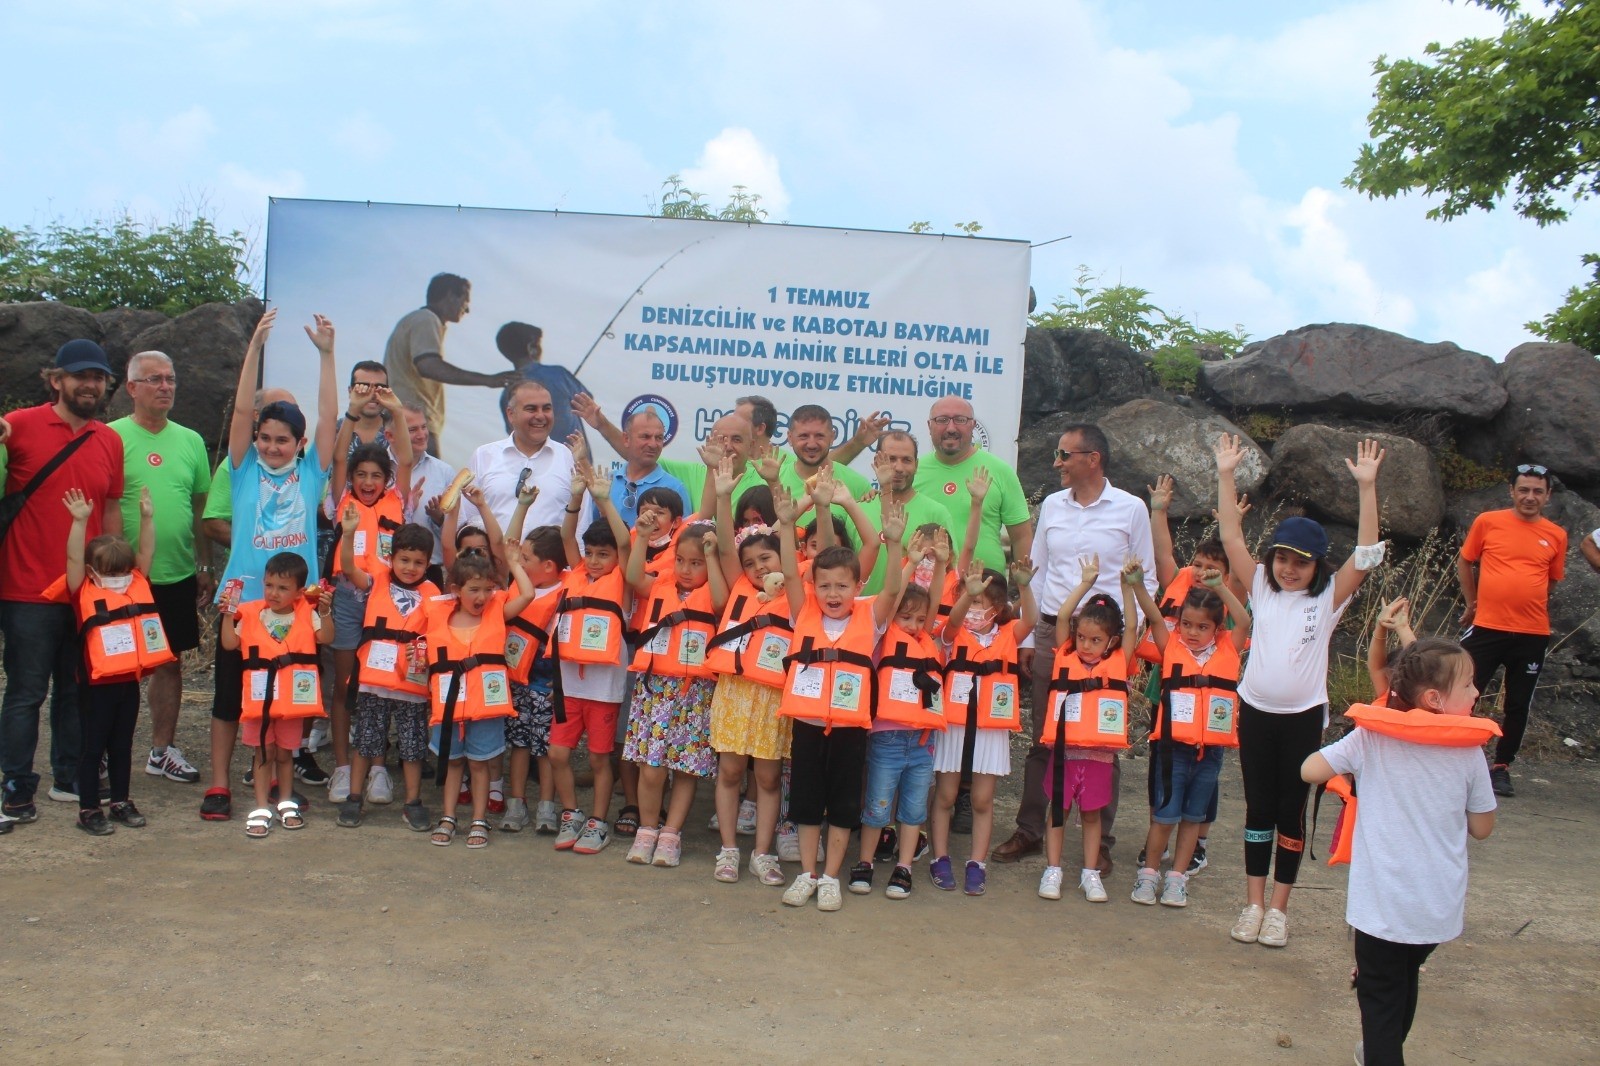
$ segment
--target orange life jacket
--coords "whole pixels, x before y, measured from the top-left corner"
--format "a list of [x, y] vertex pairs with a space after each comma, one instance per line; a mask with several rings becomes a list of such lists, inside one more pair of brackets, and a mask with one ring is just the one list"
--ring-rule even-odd
[[312, 608], [303, 597], [296, 597], [291, 626], [282, 641], [275, 640], [260, 619], [266, 608], [265, 600], [240, 605], [235, 618], [243, 662], [242, 719], [261, 719], [263, 744], [273, 720], [326, 716], [321, 691], [318, 653]]
[[392, 596], [393, 579], [388, 569], [381, 568], [372, 577], [359, 644], [356, 650], [359, 684], [424, 696], [428, 691], [427, 676], [426, 614], [428, 602], [439, 595], [439, 588], [425, 579], [413, 590], [421, 596], [421, 603], [408, 615], [401, 614]]
[[1064, 642], [1055, 655], [1049, 689], [1051, 693], [1049, 711], [1043, 725], [1040, 744], [1055, 745], [1059, 737], [1061, 747], [1119, 750], [1128, 748], [1128, 666], [1125, 654], [1119, 649], [1114, 649], [1092, 666], [1084, 664], [1075, 650]]
[[943, 698], [947, 723], [967, 727], [969, 731], [976, 728], [1021, 731], [1018, 673], [1018, 651], [1013, 622], [999, 623], [993, 642], [985, 649], [965, 628], [959, 620], [954, 620], [955, 636], [952, 653], [944, 671]]
[[1214, 650], [1204, 666], [1200, 666], [1190, 651], [1175, 637], [1168, 640], [1163, 654], [1160, 704], [1156, 712], [1151, 735], [1153, 741], [1169, 737], [1176, 742], [1193, 745], [1203, 751], [1206, 746], [1238, 748], [1237, 725], [1238, 698], [1236, 689], [1241, 669], [1240, 657], [1229, 636], [1219, 633]]
[[826, 732], [835, 727], [867, 728], [871, 727], [875, 670], [872, 658], [876, 633], [872, 597], [855, 600], [845, 629], [835, 641], [823, 630], [821, 609], [810, 590], [794, 624], [792, 650], [785, 660], [787, 672], [784, 691], [778, 714], [787, 717], [822, 721]]
[[507, 623], [505, 653], [509, 679], [518, 684], [527, 684], [534, 664], [545, 653], [551, 642], [551, 632], [557, 610], [564, 592], [564, 585], [558, 584], [543, 593], [539, 593], [519, 615]]
[[786, 678], [785, 658], [789, 653], [793, 628], [788, 612], [786, 595], [780, 591], [779, 598], [771, 601], [760, 600], [755, 586], [742, 573], [730, 591], [719, 628], [710, 641], [707, 664], [714, 674], [740, 676], [769, 687], [782, 688]]
[[947, 728], [942, 703], [942, 665], [938, 644], [926, 630], [913, 637], [895, 621], [891, 621], [881, 642], [877, 670], [876, 719], [891, 722], [923, 729], [943, 731]]
[[[350, 491], [346, 491], [335, 510], [334, 521], [341, 537], [348, 536], [352, 538], [356, 565], [372, 577], [389, 568], [392, 551], [393, 534], [404, 522], [403, 504], [397, 491], [391, 488], [387, 490], [370, 506], [361, 503]], [[345, 533], [340, 522], [346, 508], [352, 503], [358, 512], [359, 522], [353, 533]], [[335, 576], [343, 573], [342, 550], [335, 550], [332, 571]]]
[[631, 668], [636, 671], [676, 677], [707, 678], [713, 676], [706, 663], [708, 644], [717, 627], [718, 619], [714, 610], [709, 582], [683, 596], [677, 588], [675, 570], [668, 566], [656, 579], [649, 594]]
[[[506, 634], [504, 608], [509, 592], [496, 591], [486, 604], [470, 643], [457, 639], [448, 622], [459, 602], [449, 598], [433, 601], [427, 616], [427, 637], [430, 683], [431, 725], [442, 725], [446, 735], [455, 723], [512, 716], [516, 713], [511, 700], [505, 654]], [[441, 750], [441, 764], [449, 759]]]
[[[1478, 747], [1502, 733], [1500, 726], [1492, 720], [1473, 716], [1445, 715], [1417, 709], [1403, 711], [1393, 710], [1376, 702], [1368, 705], [1354, 704], [1345, 713], [1359, 727], [1393, 738], [1426, 745], [1450, 747]], [[1326, 783], [1326, 790], [1341, 796], [1344, 806], [1334, 828], [1332, 848], [1327, 864], [1331, 866], [1350, 862], [1359, 807], [1354, 788], [1343, 775], [1337, 775]]]
[[592, 582], [581, 565], [569, 571], [563, 579], [564, 590], [558, 606], [557, 633], [558, 655], [564, 661], [579, 664], [622, 665], [627, 618], [623, 606], [625, 589], [623, 572], [620, 566]]
[[[176, 661], [155, 605], [150, 585], [144, 575], [134, 570], [128, 590], [120, 593], [99, 586], [86, 576], [72, 601], [90, 683], [138, 680], [162, 665]], [[66, 599], [65, 576], [44, 592], [47, 598]]]
[[[961, 591], [962, 583], [960, 574], [953, 569], [948, 569], [945, 575], [942, 588], [938, 590], [930, 589], [930, 596], [936, 591], [938, 592], [937, 598], [936, 616], [941, 623], [949, 619], [953, 606]], [[961, 620], [957, 620], [958, 626]]]

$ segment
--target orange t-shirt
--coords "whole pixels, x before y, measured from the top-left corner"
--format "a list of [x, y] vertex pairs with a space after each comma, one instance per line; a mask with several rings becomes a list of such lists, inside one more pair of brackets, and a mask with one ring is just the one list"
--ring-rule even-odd
[[1473, 623], [1491, 629], [1524, 634], [1550, 635], [1548, 609], [1549, 582], [1563, 579], [1568, 534], [1559, 526], [1541, 516], [1530, 522], [1519, 517], [1512, 508], [1481, 513], [1473, 523], [1460, 552], [1464, 559], [1478, 564], [1478, 604]]

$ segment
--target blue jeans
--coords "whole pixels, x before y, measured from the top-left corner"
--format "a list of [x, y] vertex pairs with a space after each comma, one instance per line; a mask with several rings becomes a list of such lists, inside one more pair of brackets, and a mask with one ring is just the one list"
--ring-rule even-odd
[[919, 729], [877, 731], [870, 735], [867, 754], [866, 790], [861, 819], [862, 824], [870, 828], [885, 828], [898, 814], [898, 822], [909, 827], [926, 823], [929, 791], [933, 780], [933, 744], [931, 739], [919, 744], [925, 732]]
[[68, 790], [74, 790], [80, 740], [78, 671], [82, 662], [73, 609], [66, 605], [0, 601], [0, 630], [5, 637], [3, 661], [7, 681], [0, 707], [0, 771], [5, 781], [7, 804], [31, 803], [41, 781], [33, 766], [38, 739], [39, 713], [48, 693], [50, 697], [51, 750], [50, 762], [55, 782]]

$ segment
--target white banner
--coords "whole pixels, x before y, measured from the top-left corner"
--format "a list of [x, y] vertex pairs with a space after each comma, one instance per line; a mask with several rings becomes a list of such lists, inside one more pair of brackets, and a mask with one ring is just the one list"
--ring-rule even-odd
[[[970, 399], [980, 420], [975, 439], [1009, 462], [1016, 454], [1030, 257], [1025, 241], [642, 217], [274, 199], [268, 213], [266, 293], [280, 317], [265, 360], [266, 384], [289, 388], [310, 415], [314, 413], [317, 360], [298, 326], [316, 311], [336, 323], [342, 411], [350, 368], [361, 359], [382, 362], [398, 322], [423, 306], [430, 278], [445, 272], [471, 281], [469, 308], [461, 320], [445, 324], [442, 357], [451, 367], [500, 376], [527, 354], [525, 323], [542, 329], [541, 361], [521, 373], [578, 379], [615, 423], [643, 404], [654, 405], [668, 426], [667, 456], [687, 459], [739, 395], [764, 394], [781, 412], [776, 441], [783, 442], [787, 411], [809, 402], [828, 408], [843, 442], [872, 411], [882, 411], [928, 446], [927, 409], [942, 395]], [[476, 446], [505, 436], [498, 386], [444, 385], [440, 449], [450, 463], [462, 465]], [[610, 453], [591, 433], [591, 446], [602, 460]], [[870, 474], [870, 455], [855, 464]]]

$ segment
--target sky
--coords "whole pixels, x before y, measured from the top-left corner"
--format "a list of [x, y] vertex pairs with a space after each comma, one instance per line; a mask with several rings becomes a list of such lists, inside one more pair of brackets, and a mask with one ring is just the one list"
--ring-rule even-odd
[[1341, 184], [1366, 136], [1377, 55], [1418, 56], [1429, 41], [1497, 33], [1501, 20], [1473, 5], [1435, 0], [1237, 0], [1219, 5], [1159, 0], [1049, 0], [988, 5], [821, 0], [782, 7], [726, 2], [480, 0], [463, 6], [393, 0], [3, 0], [0, 15], [12, 105], [0, 113], [0, 227], [83, 221], [124, 211], [159, 221], [200, 203], [221, 225], [261, 236], [269, 196], [648, 214], [670, 173], [720, 207], [735, 183], [759, 194], [772, 222], [896, 230], [926, 220], [939, 232], [976, 220], [984, 235], [1054, 243], [1033, 251], [1032, 281], [1042, 306], [1070, 290], [1082, 264], [1103, 283], [1139, 285], [1165, 310], [1260, 339], [1317, 321], [1357, 321], [1502, 357], [1587, 274], [1580, 263], [1600, 214], [1583, 204], [1567, 224], [1540, 229], [1505, 209], [1442, 223], [1427, 220], [1425, 198], [1371, 201]]

